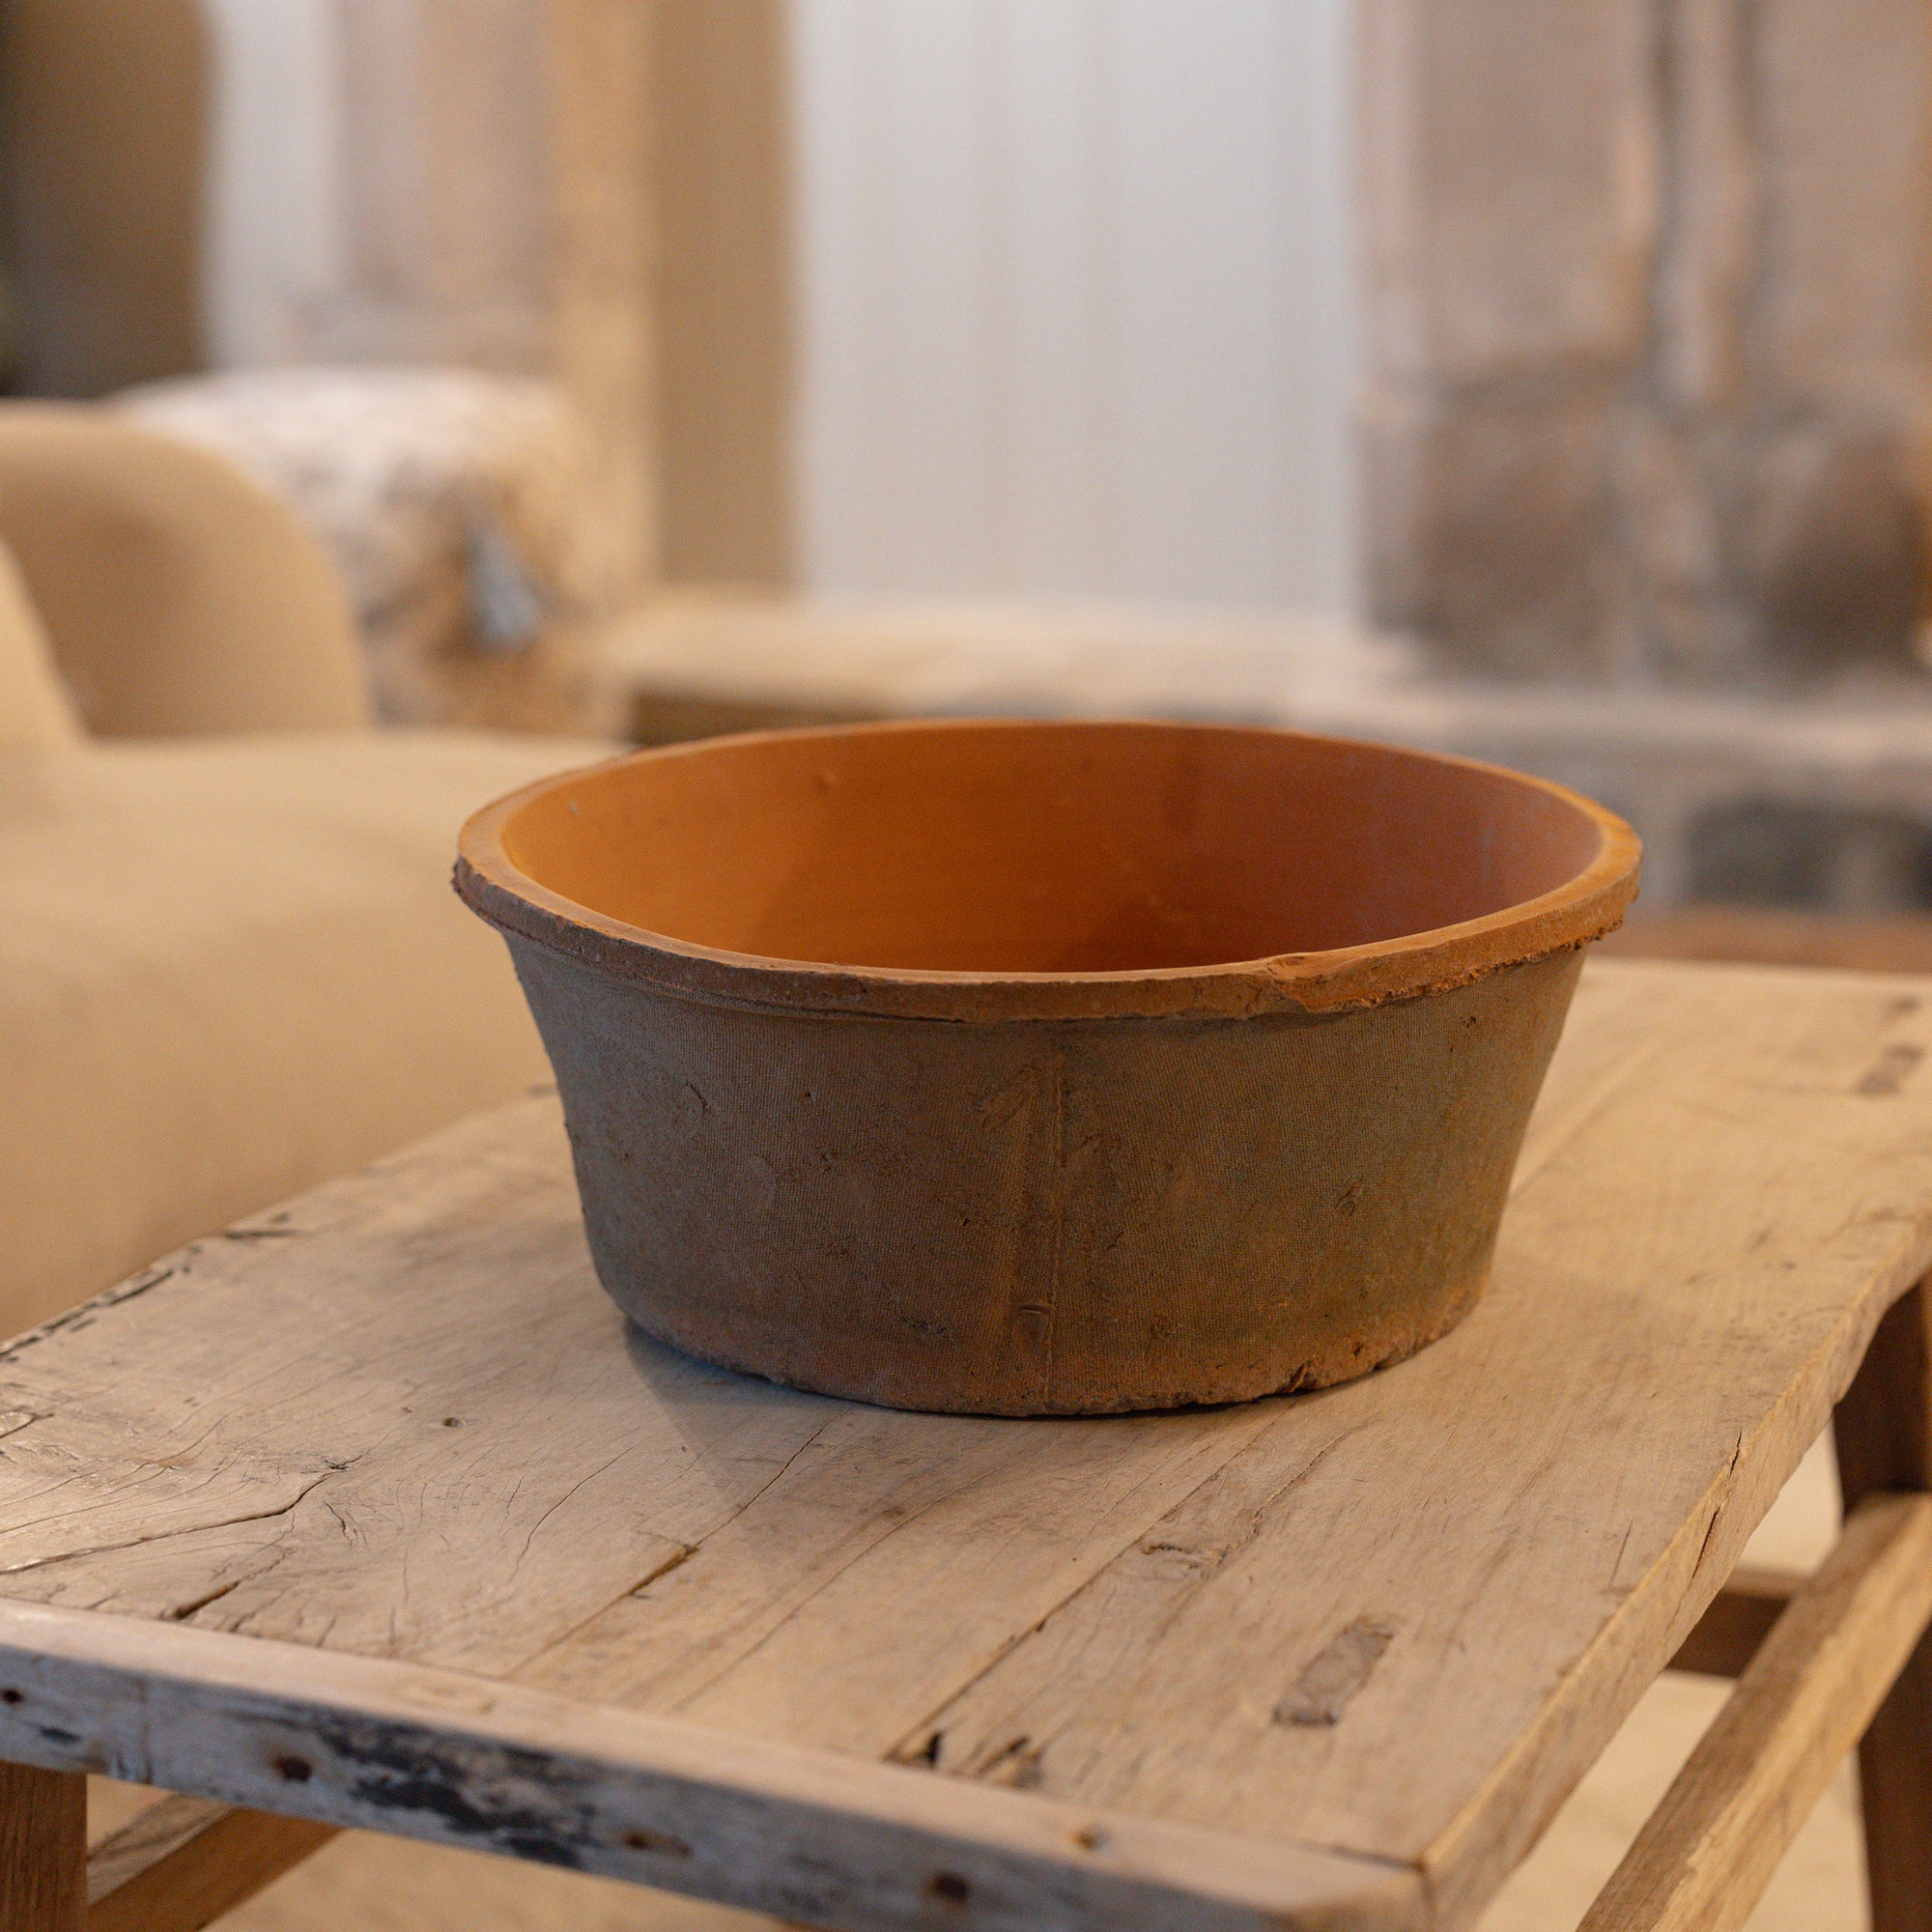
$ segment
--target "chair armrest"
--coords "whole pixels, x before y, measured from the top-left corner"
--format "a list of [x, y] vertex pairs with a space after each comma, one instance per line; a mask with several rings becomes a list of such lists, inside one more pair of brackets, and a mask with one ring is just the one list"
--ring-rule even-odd
[[12, 549], [87, 727], [100, 735], [181, 735], [277, 729], [340, 729], [369, 721], [358, 644], [343, 588], [329, 560], [297, 519], [232, 465], [213, 453], [135, 426], [106, 408], [14, 403], [0, 407], [0, 539]]

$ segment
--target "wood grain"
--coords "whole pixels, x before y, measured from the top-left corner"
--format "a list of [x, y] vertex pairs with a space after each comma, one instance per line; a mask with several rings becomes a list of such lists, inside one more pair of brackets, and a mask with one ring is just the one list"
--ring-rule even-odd
[[1732, 1932], [1744, 1923], [1811, 1807], [1877, 1708], [1932, 1616], [1932, 1496], [1873, 1492], [1853, 1510], [1840, 1542], [1816, 1576], [1793, 1601], [1585, 1918], [1578, 1932]]
[[218, 1789], [249, 1806], [530, 1860], [764, 1910], [811, 1924], [858, 1928], [1057, 1928], [1057, 1932], [1408, 1932], [1424, 1919], [1419, 1879], [1406, 1868], [1297, 1847], [1249, 1844], [1162, 1821], [1111, 1815], [988, 1787], [958, 1786], [899, 1768], [731, 1736], [681, 1720], [610, 1710], [455, 1673], [94, 1613], [0, 1603], [0, 1754], [179, 1789]]
[[210, 1800], [174, 1795], [155, 1804], [88, 1853], [86, 1932], [200, 1932], [283, 1875], [337, 1834], [332, 1826], [227, 1805]]
[[81, 1932], [86, 1902], [86, 1779], [80, 1773], [0, 1762], [0, 1921], [8, 1932]]
[[588, 1271], [554, 1103], [533, 1098], [176, 1257], [110, 1298], [0, 1353], [0, 1591], [184, 1636], [216, 1632], [440, 1670], [697, 1724], [706, 1734], [899, 1762], [945, 1805], [1005, 1784], [1007, 1795], [1420, 1868], [1445, 1929], [1465, 1924], [1524, 1852], [1717, 1594], [1749, 1532], [1846, 1389], [1881, 1315], [1931, 1262], [1932, 1077], [1925, 1063], [1876, 1092], [1866, 1075], [1932, 1043], [1932, 988], [1913, 981], [1629, 965], [1589, 970], [1523, 1153], [1487, 1299], [1454, 1334], [1395, 1370], [1317, 1396], [1208, 1412], [1033, 1424], [910, 1416], [814, 1399], [707, 1370], [627, 1335]]

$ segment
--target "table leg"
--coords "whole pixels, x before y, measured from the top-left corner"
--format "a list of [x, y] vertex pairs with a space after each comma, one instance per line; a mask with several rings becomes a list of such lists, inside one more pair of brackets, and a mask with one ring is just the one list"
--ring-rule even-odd
[[[1927, 1633], [1871, 1722], [1858, 1748], [1873, 1932], [1932, 1932], [1932, 1633]], [[1846, 1510], [1872, 1490], [1932, 1490], [1932, 1289], [1923, 1283], [1895, 1304], [1881, 1323], [1858, 1376], [1836, 1411], [1833, 1430]]]
[[81, 1932], [87, 1912], [85, 1775], [52, 1772], [0, 1762], [0, 1925], [7, 1932]]

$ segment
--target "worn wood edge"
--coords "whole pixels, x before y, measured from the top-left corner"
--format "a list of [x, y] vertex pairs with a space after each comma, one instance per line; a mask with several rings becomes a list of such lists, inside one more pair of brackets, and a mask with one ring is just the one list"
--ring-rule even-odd
[[1704, 1612], [1665, 1667], [1673, 1671], [1735, 1679], [1746, 1669], [1790, 1601], [1803, 1589], [1808, 1579], [1803, 1573], [1740, 1566]]
[[87, 1862], [88, 1908], [85, 1932], [200, 1932], [298, 1865], [338, 1834], [335, 1826], [230, 1806], [203, 1799], [173, 1795], [153, 1805], [89, 1852]]
[[1430, 1925], [1453, 1932], [1469, 1924], [1528, 1853], [1628, 1715], [1685, 1641], [1736, 1566], [1744, 1545], [1846, 1393], [1886, 1311], [1923, 1278], [1932, 1260], [1932, 1221], [1905, 1231], [1891, 1265], [1864, 1301], [1847, 1310], [1757, 1429], [1742, 1438], [1703, 1499], [1647, 1574], [1635, 1581], [1598, 1635], [1556, 1684], [1541, 1711], [1478, 1790], [1416, 1860], [1430, 1898]]
[[1879, 1492], [1858, 1504], [1831, 1556], [1792, 1603], [1586, 1916], [1578, 1932], [1734, 1932], [1748, 1917], [1789, 1843], [1888, 1692], [1932, 1615], [1932, 1495]]
[[1154, 1819], [1109, 1814], [1027, 1794], [577, 1701], [460, 1673], [87, 1611], [0, 1601], [0, 1758], [53, 1770], [87, 1771], [341, 1828], [364, 1829], [565, 1866], [855, 1932], [966, 1925], [1022, 1932], [1408, 1932], [1425, 1924], [1421, 1877], [1411, 1867], [1311, 1846], [1264, 1843]]

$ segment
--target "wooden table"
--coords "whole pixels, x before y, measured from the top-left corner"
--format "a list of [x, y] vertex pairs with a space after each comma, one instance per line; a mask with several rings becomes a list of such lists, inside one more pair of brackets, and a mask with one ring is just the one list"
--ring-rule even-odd
[[[1914, 1650], [1932, 1605], [1924, 1294], [1912, 1291], [1932, 1261], [1932, 981], [1604, 963], [1590, 970], [1522, 1159], [1489, 1297], [1458, 1330], [1409, 1362], [1335, 1391], [1224, 1410], [1085, 1422], [935, 1419], [844, 1405], [729, 1377], [627, 1335], [587, 1267], [554, 1100], [539, 1094], [196, 1246], [0, 1354], [0, 1920], [11, 1932], [196, 1925], [345, 1825], [477, 1847], [737, 1902], [821, 1926], [1242, 1931], [1467, 1925], [1669, 1660], [1743, 1675], [1741, 1687], [1591, 1916], [1592, 1929], [1735, 1925], [1837, 1759], [1860, 1737], [1880, 1932], [1932, 1928], [1932, 1663]], [[1729, 1578], [1743, 1542], [1834, 1407], [1853, 1516], [1815, 1579]], [[84, 1863], [82, 1773], [92, 1770], [184, 1792]]]

